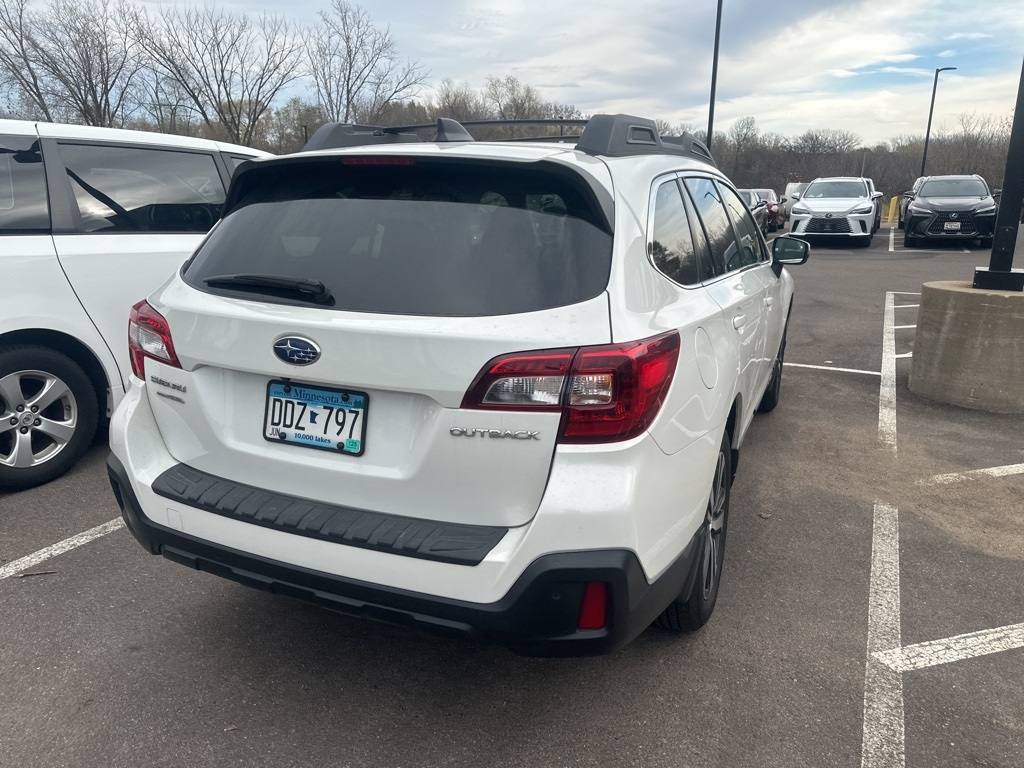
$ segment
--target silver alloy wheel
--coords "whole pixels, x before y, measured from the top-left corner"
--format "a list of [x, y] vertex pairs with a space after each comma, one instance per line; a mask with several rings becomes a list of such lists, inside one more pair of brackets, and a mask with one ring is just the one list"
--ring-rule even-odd
[[17, 468], [35, 467], [51, 459], [62, 451], [73, 437], [79, 415], [78, 404], [71, 390], [63, 380], [51, 373], [38, 370], [15, 371], [0, 379], [0, 465]]
[[717, 587], [722, 563], [722, 551], [725, 516], [725, 506], [727, 495], [727, 484], [729, 480], [726, 469], [726, 455], [720, 450], [718, 457], [705, 519], [705, 540], [702, 567], [702, 583], [704, 599], [708, 599]]

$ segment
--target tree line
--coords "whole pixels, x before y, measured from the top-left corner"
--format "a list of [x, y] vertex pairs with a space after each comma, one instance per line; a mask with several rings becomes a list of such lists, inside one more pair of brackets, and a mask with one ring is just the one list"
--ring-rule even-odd
[[[253, 16], [223, 7], [166, 5], [152, 13], [130, 0], [0, 0], [0, 87], [7, 117], [147, 130], [220, 139], [280, 153], [297, 151], [318, 127], [329, 122], [399, 125], [430, 123], [440, 116], [466, 121], [497, 119], [584, 119], [576, 106], [545, 100], [538, 89], [513, 77], [488, 76], [482, 88], [444, 78], [427, 90], [428, 73], [420, 62], [402, 57], [389, 28], [376, 25], [364, 9], [345, 0], [332, 0], [312, 26], [303, 27], [276, 13]], [[809, 130], [795, 138], [759, 130], [755, 118], [747, 115], [713, 138], [713, 152], [719, 166], [740, 186], [784, 188], [786, 183], [828, 175], [871, 176], [879, 189], [892, 194], [909, 187], [919, 174], [924, 136], [904, 136], [866, 146], [856, 134], [842, 129]], [[1011, 119], [963, 113], [955, 128], [934, 131], [929, 150], [928, 173], [981, 173], [993, 187], [1001, 187]], [[577, 132], [573, 129], [517, 128], [473, 130], [479, 139]], [[657, 120], [662, 135], [675, 135], [691, 127]], [[691, 130], [698, 138], [707, 139], [703, 130]]]

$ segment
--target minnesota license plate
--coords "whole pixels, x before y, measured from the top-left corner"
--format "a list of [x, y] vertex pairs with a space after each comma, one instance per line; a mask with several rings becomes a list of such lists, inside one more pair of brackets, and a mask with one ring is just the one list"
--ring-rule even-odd
[[944, 225], [944, 231], [959, 231], [961, 228], [961, 222], [946, 222]]
[[283, 381], [272, 381], [268, 383], [264, 423], [264, 439], [273, 442], [291, 444], [358, 456], [364, 452], [368, 396], [364, 393], [347, 390], [311, 386]]

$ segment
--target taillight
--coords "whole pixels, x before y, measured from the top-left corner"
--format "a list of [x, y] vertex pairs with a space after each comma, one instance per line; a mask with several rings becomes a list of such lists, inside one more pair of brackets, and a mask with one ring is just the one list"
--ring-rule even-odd
[[144, 378], [144, 358], [150, 357], [173, 367], [181, 367], [175, 352], [168, 323], [164, 317], [143, 300], [134, 305], [131, 310], [128, 327], [128, 336], [129, 354], [133, 373], [140, 378]]
[[586, 582], [578, 622], [578, 630], [592, 630], [604, 628], [607, 623], [607, 586], [605, 582]]
[[564, 424], [561, 443], [602, 443], [632, 439], [647, 429], [659, 411], [674, 375], [679, 351], [679, 335], [675, 331], [650, 339], [625, 344], [581, 348], [574, 362], [571, 390], [568, 394], [568, 417]]
[[679, 334], [673, 331], [656, 337], [629, 343], [519, 353], [493, 359], [484, 368], [468, 390], [462, 404], [465, 409], [560, 411], [564, 413], [559, 441], [563, 443], [603, 443], [632, 439], [647, 429], [659, 411], [674, 375], [679, 351]]

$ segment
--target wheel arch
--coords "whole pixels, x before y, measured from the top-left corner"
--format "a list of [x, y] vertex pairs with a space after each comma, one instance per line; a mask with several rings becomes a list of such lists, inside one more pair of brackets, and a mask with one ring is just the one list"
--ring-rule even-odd
[[736, 474], [739, 462], [738, 429], [740, 415], [742, 412], [742, 394], [737, 394], [734, 400], [728, 417], [726, 423], [725, 430], [729, 437], [729, 442], [731, 449], [731, 458], [732, 462], [731, 473], [732, 479], [735, 479]]
[[95, 390], [101, 417], [107, 412], [109, 406], [113, 406], [113, 400], [108, 404], [108, 390], [113, 396], [113, 385], [109, 380], [101, 362], [90, 348], [78, 339], [68, 334], [50, 329], [35, 328], [14, 330], [0, 335], [0, 348], [17, 345], [30, 345], [52, 349], [66, 355], [81, 367], [88, 377]]

